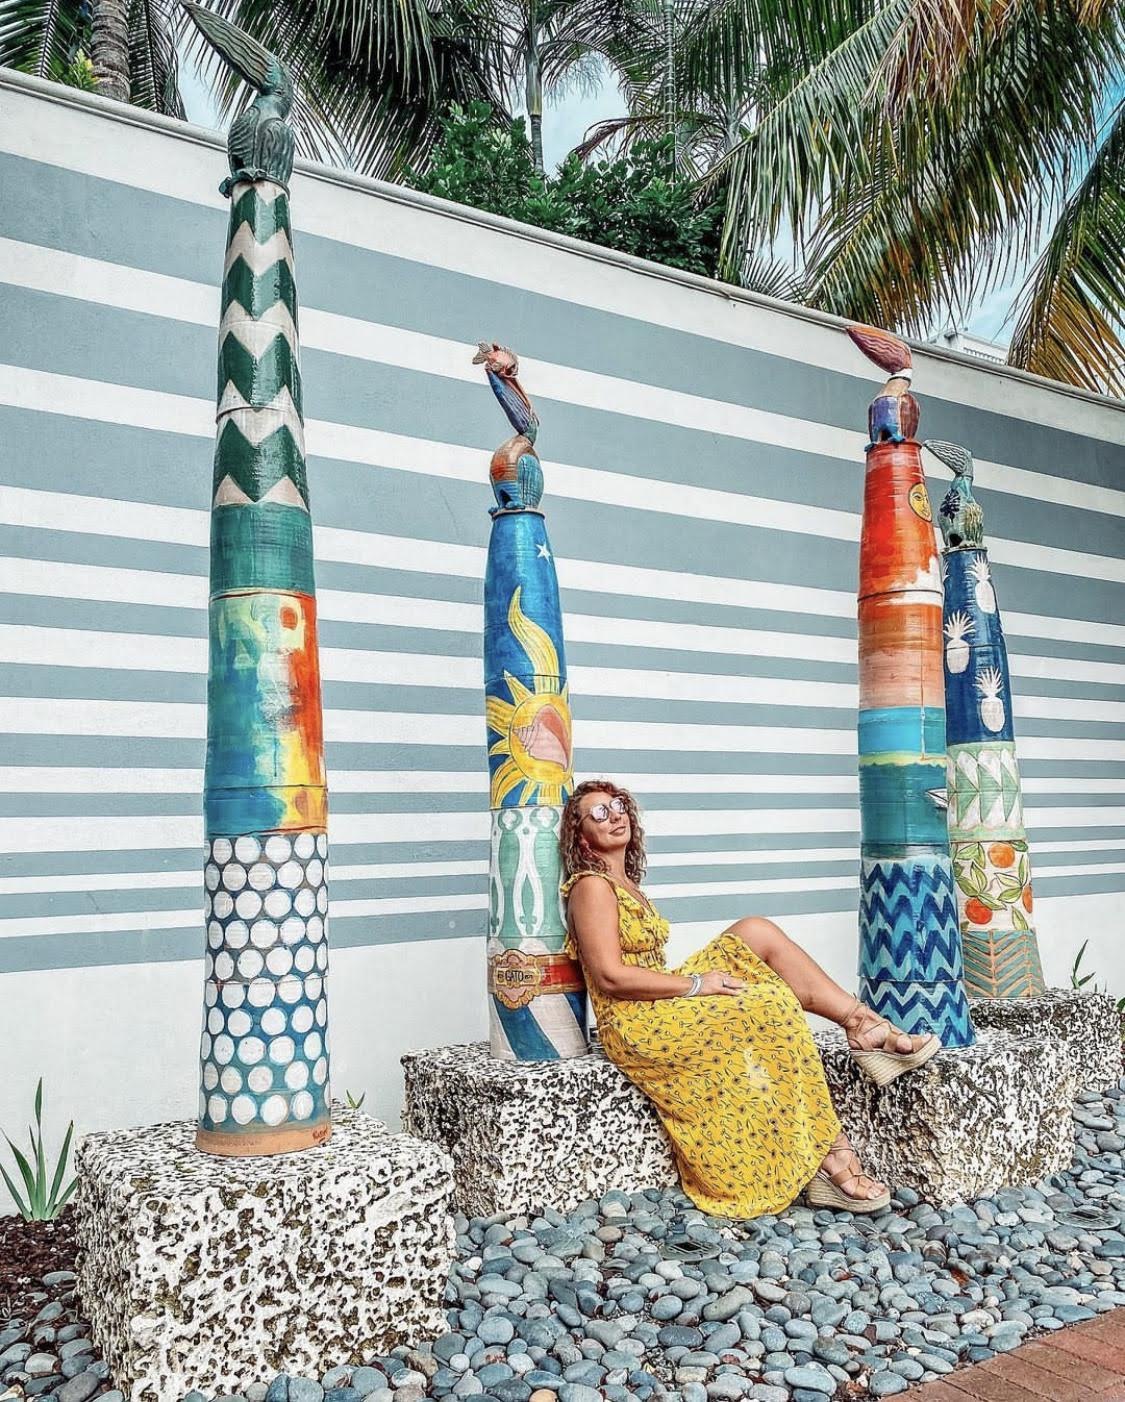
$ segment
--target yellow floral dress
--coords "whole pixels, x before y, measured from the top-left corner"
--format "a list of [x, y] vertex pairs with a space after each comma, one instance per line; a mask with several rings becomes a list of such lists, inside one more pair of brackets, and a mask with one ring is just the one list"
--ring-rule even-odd
[[[564, 897], [582, 876], [599, 876], [613, 885], [618, 903], [621, 952], [624, 964], [683, 975], [722, 969], [747, 982], [741, 994], [636, 1001], [605, 997], [591, 984], [589, 991], [606, 1055], [654, 1102], [672, 1142], [685, 1193], [707, 1213], [743, 1219], [780, 1211], [792, 1203], [817, 1170], [840, 1129], [827, 1089], [822, 1065], [802, 1009], [792, 990], [733, 932], [722, 933], [674, 970], [667, 970], [663, 959], [669, 923], [606, 875], [580, 872], [563, 883]], [[572, 957], [580, 957], [572, 936], [567, 937]]]

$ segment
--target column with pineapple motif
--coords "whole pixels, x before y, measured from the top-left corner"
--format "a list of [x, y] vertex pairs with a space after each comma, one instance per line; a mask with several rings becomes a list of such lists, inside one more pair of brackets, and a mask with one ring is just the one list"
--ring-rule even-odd
[[1032, 916], [1032, 894], [1029, 849], [1022, 814], [1022, 792], [1014, 736], [1006, 645], [983, 533], [983, 511], [973, 495], [973, 455], [957, 444], [928, 439], [925, 446], [954, 472], [954, 480], [939, 507], [938, 518], [944, 540], [944, 652], [948, 769], [948, 823], [968, 989], [971, 995], [987, 997], [1028, 997], [1042, 993], [1045, 988]]

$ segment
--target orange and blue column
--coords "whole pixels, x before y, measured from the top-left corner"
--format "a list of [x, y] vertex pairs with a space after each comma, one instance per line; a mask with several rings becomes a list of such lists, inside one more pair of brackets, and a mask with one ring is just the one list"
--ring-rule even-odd
[[975, 1040], [963, 980], [963, 958], [946, 822], [945, 708], [942, 657], [942, 585], [932, 517], [917, 439], [918, 405], [909, 389], [911, 371], [908, 347], [888, 336], [858, 327], [852, 338], [891, 375], [886, 391], [871, 406], [860, 558], [858, 609], [859, 669], [859, 764], [861, 813], [860, 996], [873, 1009], [910, 1033], [937, 1033], [945, 1046], [968, 1046]]

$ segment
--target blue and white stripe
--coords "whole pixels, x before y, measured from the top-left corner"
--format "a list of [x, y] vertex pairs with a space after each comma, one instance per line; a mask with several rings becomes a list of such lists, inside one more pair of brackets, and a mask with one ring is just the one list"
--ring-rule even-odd
[[[854, 911], [857, 895], [855, 576], [862, 482], [862, 409], [871, 391], [830, 322], [530, 234], [494, 220], [437, 212], [429, 201], [323, 172], [303, 173], [297, 205], [309, 467], [317, 498], [316, 542], [334, 854], [334, 948], [484, 936], [487, 902], [488, 791], [479, 749], [481, 587], [487, 530], [485, 475], [496, 415], [465, 355], [483, 333], [519, 345], [525, 380], [551, 432], [542, 445], [566, 622], [580, 777], [605, 772], [633, 786], [649, 812], [652, 894], [677, 927], [709, 929], [750, 908], [779, 916]], [[199, 813], [204, 713], [207, 504], [223, 208], [212, 189], [215, 142], [135, 113], [124, 122], [100, 103], [6, 76], [0, 83], [0, 361], [0, 972], [199, 959]], [[1014, 702], [1039, 898], [1125, 892], [1125, 410], [945, 355], [925, 353], [928, 431], [973, 446], [994, 561], [1003, 572]], [[1070, 939], [1066, 900], [1058, 902], [1055, 939]]]

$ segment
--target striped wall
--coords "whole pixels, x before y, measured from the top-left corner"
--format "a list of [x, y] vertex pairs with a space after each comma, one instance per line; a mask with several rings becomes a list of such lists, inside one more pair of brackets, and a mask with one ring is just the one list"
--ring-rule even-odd
[[[763, 911], [793, 927], [841, 979], [855, 982], [857, 850], [855, 598], [868, 368], [832, 321], [318, 168], [305, 168], [293, 185], [332, 811], [336, 1079], [393, 1116], [403, 1047], [484, 1035], [483, 961], [488, 831], [480, 666], [481, 581], [488, 528], [487, 456], [507, 430], [470, 356], [482, 336], [515, 346], [541, 417], [549, 524], [563, 588], [579, 774], [608, 773], [634, 787], [647, 810], [653, 892], [684, 951], [742, 912]], [[0, 1006], [18, 1071], [0, 1081], [0, 1126], [19, 1121], [40, 1071], [58, 1109], [85, 1127], [191, 1113], [201, 971], [200, 861], [208, 509], [218, 292], [225, 224], [222, 149], [211, 135], [7, 74], [0, 75], [0, 952]], [[1125, 407], [936, 350], [916, 357], [925, 433], [972, 446], [1009, 643], [1045, 971], [1056, 984], [1088, 935], [1092, 968], [1125, 992], [1120, 913], [1125, 870]]]

